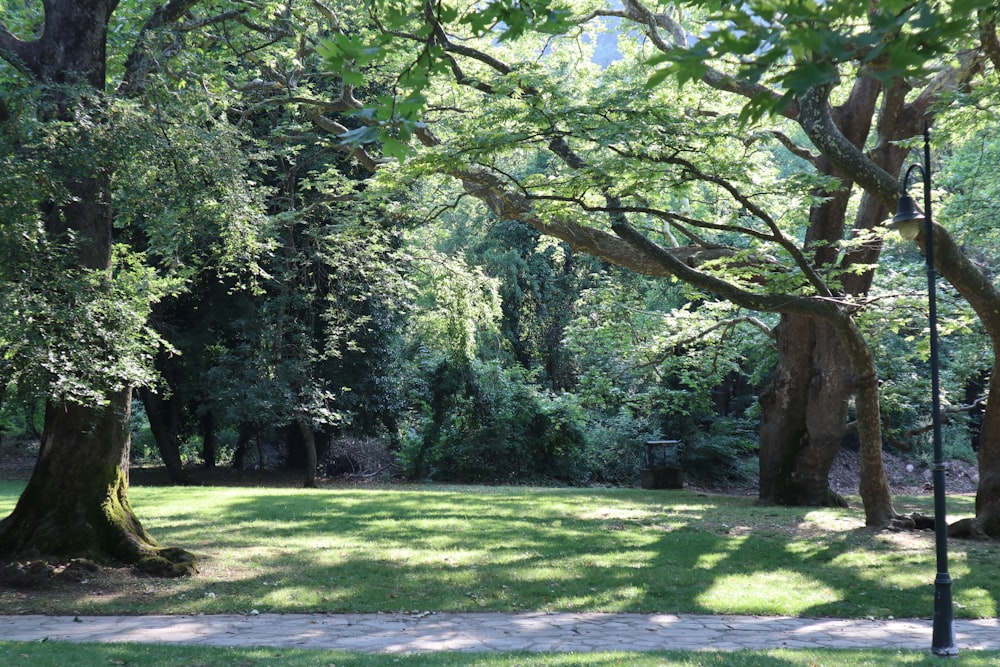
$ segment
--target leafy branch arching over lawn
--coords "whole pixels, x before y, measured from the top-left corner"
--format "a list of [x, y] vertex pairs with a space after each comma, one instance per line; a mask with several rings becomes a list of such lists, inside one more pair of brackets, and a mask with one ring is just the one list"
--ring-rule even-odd
[[[320, 490], [135, 487], [133, 501], [158, 535], [189, 545], [199, 557], [201, 574], [186, 580], [118, 579], [116, 584], [96, 576], [52, 591], [0, 589], [0, 613], [218, 613], [281, 612], [568, 611], [730, 613], [856, 617], [922, 617], [931, 613], [934, 571], [933, 535], [869, 531], [859, 510], [758, 507], [752, 498], [708, 496], [686, 491], [597, 490], [427, 486]], [[952, 542], [952, 566], [958, 617], [993, 617], [1000, 608], [1000, 586], [993, 575], [1000, 545], [988, 542]], [[14, 503], [21, 483], [5, 482], [0, 487], [0, 512]], [[959, 495], [950, 501], [957, 516], [973, 513], [973, 498]], [[929, 499], [900, 497], [900, 505], [926, 511]]]

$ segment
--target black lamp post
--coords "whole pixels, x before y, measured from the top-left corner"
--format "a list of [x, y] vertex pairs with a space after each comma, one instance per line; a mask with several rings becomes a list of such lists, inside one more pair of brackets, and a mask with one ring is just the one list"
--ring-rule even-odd
[[[926, 123], [924, 129], [924, 162], [911, 165], [906, 171], [903, 182], [903, 194], [899, 199], [897, 212], [889, 226], [897, 230], [904, 238], [915, 239], [919, 233], [921, 220], [924, 225], [925, 250], [929, 308], [929, 326], [934, 460], [932, 471], [933, 476], [937, 573], [935, 581], [935, 593], [932, 646], [932, 653], [939, 656], [956, 656], [959, 652], [955, 639], [954, 631], [951, 580], [948, 570], [945, 476], [942, 448], [936, 303], [936, 274], [933, 251], [933, 225], [931, 212], [930, 141]], [[918, 169], [923, 176], [925, 214], [921, 212], [907, 191], [911, 173]]]

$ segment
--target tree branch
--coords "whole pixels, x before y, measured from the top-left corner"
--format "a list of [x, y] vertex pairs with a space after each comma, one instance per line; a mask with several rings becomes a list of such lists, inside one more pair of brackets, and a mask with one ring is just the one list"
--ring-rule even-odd
[[996, 10], [980, 10], [978, 15], [979, 17], [979, 32], [981, 45], [984, 52], [991, 62], [996, 70], [1000, 71], [1000, 39], [998, 39], [996, 22], [997, 18]]
[[[178, 21], [201, 0], [171, 0], [166, 4], [158, 7], [142, 27], [133, 47], [126, 59], [124, 75], [117, 89], [118, 93], [129, 94], [137, 92], [145, 88], [149, 75], [158, 70], [159, 64], [152, 47], [153, 35], [165, 27]], [[172, 55], [169, 45], [162, 50], [164, 56]], [[172, 41], [171, 46], [177, 43]]]
[[[309, 107], [307, 112], [313, 122], [320, 128], [336, 136], [341, 136], [349, 131], [347, 127], [325, 116], [317, 108]], [[374, 173], [386, 161], [380, 160], [375, 158], [363, 148], [359, 146], [352, 147], [348, 146], [344, 146], [344, 150], [349, 150], [351, 156], [358, 160], [361, 165], [369, 172]]]
[[794, 295], [760, 294], [748, 291], [728, 282], [692, 268], [685, 264], [670, 252], [656, 244], [625, 221], [617, 221], [612, 225], [615, 233], [635, 248], [655, 261], [661, 263], [670, 274], [675, 275], [682, 281], [726, 299], [739, 306], [761, 312], [795, 313], [813, 317], [819, 317], [829, 321], [838, 322], [846, 317], [846, 313], [840, 307], [839, 302], [833, 299], [808, 297]]
[[[657, 49], [664, 52], [686, 47], [687, 36], [681, 25], [666, 14], [657, 14], [648, 8], [639, 0], [625, 0], [626, 12], [631, 20], [646, 27], [646, 32]], [[719, 91], [731, 93], [750, 99], [767, 97], [777, 101], [782, 97], [773, 90], [763, 85], [736, 79], [714, 68], [707, 68], [702, 78], [702, 82]], [[792, 100], [779, 110], [780, 115], [790, 119], [795, 119], [799, 113], [798, 101]], [[673, 43], [668, 43], [660, 36], [658, 30], [661, 26], [671, 33]]]
[[852, 180], [876, 196], [890, 209], [894, 208], [900, 192], [900, 185], [895, 177], [870, 160], [863, 152], [843, 135], [833, 119], [828, 100], [830, 85], [813, 87], [799, 98], [800, 111], [799, 120], [801, 126], [809, 138], [830, 162], [850, 176]]
[[34, 80], [35, 76], [32, 69], [32, 42], [21, 40], [10, 31], [4, 22], [0, 19], [0, 57], [25, 76]]
[[820, 156], [814, 154], [804, 147], [797, 145], [791, 138], [781, 131], [775, 130], [766, 130], [758, 133], [759, 134], [769, 136], [775, 139], [792, 154], [808, 162], [816, 167]]

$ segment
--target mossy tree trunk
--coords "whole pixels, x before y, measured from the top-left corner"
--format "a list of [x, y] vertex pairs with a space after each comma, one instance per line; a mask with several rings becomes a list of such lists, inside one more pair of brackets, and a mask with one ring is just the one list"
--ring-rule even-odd
[[62, 558], [85, 558], [100, 562], [111, 560], [134, 564], [150, 574], [173, 576], [192, 573], [194, 558], [182, 550], [162, 548], [148, 535], [135, 515], [128, 500], [129, 426], [131, 391], [114, 393], [105, 407], [97, 408], [72, 403], [50, 404], [46, 410], [45, 425], [38, 458], [31, 477], [12, 514], [0, 523], [0, 554], [14, 558], [37, 555]]

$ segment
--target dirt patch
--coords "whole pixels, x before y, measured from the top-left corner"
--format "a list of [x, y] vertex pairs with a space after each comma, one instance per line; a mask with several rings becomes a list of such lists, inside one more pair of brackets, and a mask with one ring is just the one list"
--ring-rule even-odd
[[[910, 495], [932, 494], [931, 473], [930, 468], [911, 458], [887, 449], [883, 451], [883, 461], [886, 474], [890, 487], [894, 493]], [[860, 453], [853, 450], [842, 448], [830, 471], [830, 484], [832, 489], [843, 494], [858, 494], [860, 478]], [[976, 493], [979, 478], [977, 466], [960, 460], [945, 462], [945, 487], [948, 493]]]

